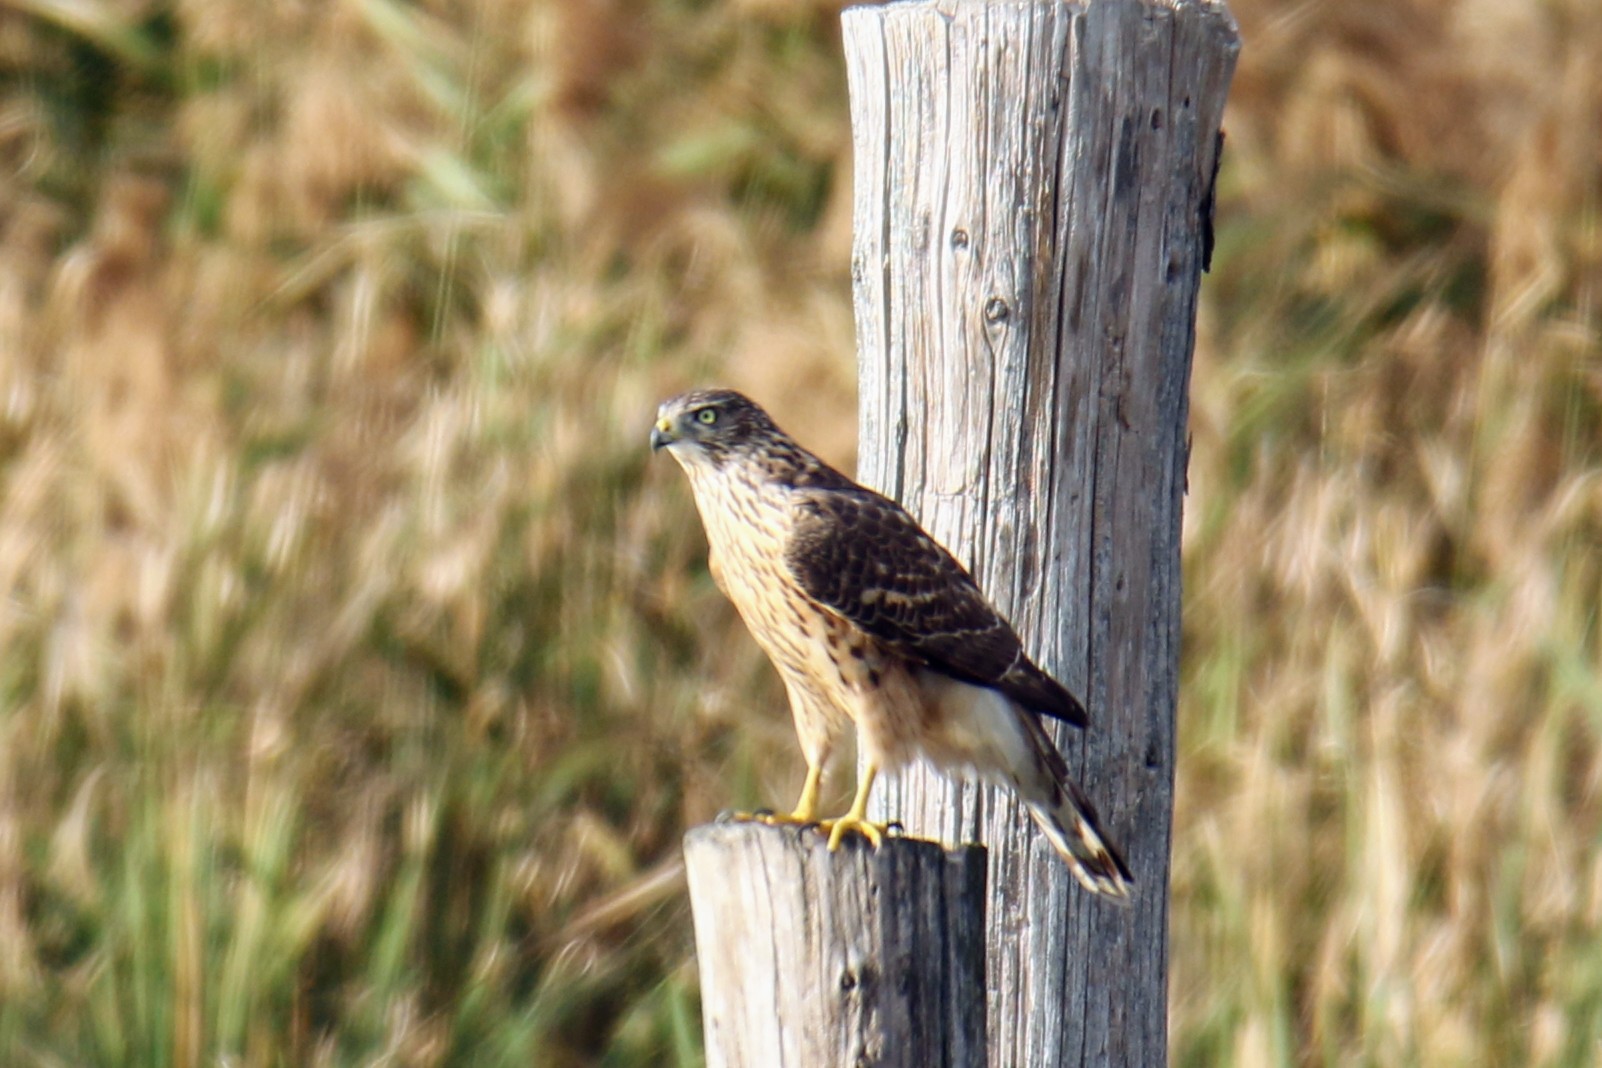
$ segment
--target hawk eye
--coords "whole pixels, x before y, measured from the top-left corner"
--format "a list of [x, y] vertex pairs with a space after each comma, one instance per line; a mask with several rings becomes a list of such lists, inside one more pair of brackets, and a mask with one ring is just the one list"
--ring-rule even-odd
[[710, 426], [716, 423], [718, 416], [717, 410], [711, 408], [703, 408], [696, 413], [696, 418], [701, 424]]

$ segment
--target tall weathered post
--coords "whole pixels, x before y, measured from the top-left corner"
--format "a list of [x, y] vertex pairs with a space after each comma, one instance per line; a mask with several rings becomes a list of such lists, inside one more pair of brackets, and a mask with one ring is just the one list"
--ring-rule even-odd
[[844, 14], [856, 160], [854, 283], [859, 341], [862, 480], [898, 499], [969, 566], [1044, 665], [1084, 698], [1093, 723], [1086, 735], [1058, 731], [1065, 753], [1123, 850], [1137, 882], [1130, 910], [1086, 896], [1008, 796], [912, 770], [879, 794], [877, 816], [902, 820], [909, 833], [990, 844], [988, 979], [989, 1064], [1000, 1067], [1112, 1064], [1144, 1068], [1165, 1063], [1168, 888], [1180, 607], [1179, 538], [1187, 452], [1187, 393], [1199, 277], [1206, 265], [1222, 111], [1239, 41], [1226, 7], [1204, 0], [910, 0]]

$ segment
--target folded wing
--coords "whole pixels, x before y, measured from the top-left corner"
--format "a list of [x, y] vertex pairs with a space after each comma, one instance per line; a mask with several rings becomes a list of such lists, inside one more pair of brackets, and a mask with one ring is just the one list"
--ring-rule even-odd
[[797, 512], [786, 554], [788, 564], [806, 594], [905, 657], [960, 680], [995, 689], [1027, 709], [1083, 727], [1088, 721], [1082, 705], [1071, 693], [1030, 661], [1013, 629], [990, 604], [965, 568], [918, 525], [900, 506], [881, 495], [853, 484], [849, 488], [833, 487], [803, 490], [798, 496]]

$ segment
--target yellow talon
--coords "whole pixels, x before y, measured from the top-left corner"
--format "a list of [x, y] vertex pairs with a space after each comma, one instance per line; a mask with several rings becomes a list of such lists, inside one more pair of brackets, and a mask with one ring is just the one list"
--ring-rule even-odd
[[719, 816], [719, 822], [754, 822], [769, 826], [787, 826], [798, 825], [809, 826], [816, 823], [816, 819], [806, 818], [800, 814], [788, 814], [776, 813], [767, 809], [760, 809], [753, 811], [727, 811]]
[[789, 817], [789, 822], [804, 824], [810, 824], [816, 821], [817, 800], [823, 771], [821, 764], [813, 766], [809, 764], [808, 771], [796, 809]]
[[737, 819], [755, 821], [771, 826], [801, 825], [808, 826], [816, 823], [817, 800], [821, 782], [822, 766], [809, 766], [806, 780], [795, 810], [787, 815], [763, 811], [751, 814], [738, 814]]
[[838, 819], [822, 821], [819, 827], [829, 832], [828, 849], [832, 852], [838, 850], [846, 835], [852, 832], [858, 833], [867, 839], [874, 848], [880, 847], [884, 835], [888, 830], [887, 825], [878, 824], [849, 814]]
[[877, 773], [877, 768], [870, 764], [864, 768], [853, 803], [848, 813], [837, 819], [820, 821], [818, 826], [829, 833], [828, 847], [831, 852], [837, 850], [847, 834], [853, 832], [861, 834], [876, 848], [881, 845], [883, 836], [888, 829], [887, 825], [875, 824], [866, 819], [866, 811], [870, 792]]
[[755, 814], [749, 818], [768, 826], [809, 826], [817, 822], [810, 814], [798, 811], [788, 814], [766, 812]]
[[755, 819], [760, 823], [764, 823], [768, 826], [812, 826], [818, 820], [811, 820], [797, 812], [792, 812], [787, 814], [780, 812], [765, 812]]

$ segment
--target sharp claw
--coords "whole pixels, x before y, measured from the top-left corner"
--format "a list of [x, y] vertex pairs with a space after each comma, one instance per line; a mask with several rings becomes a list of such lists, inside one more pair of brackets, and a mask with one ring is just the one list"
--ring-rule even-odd
[[868, 821], [847, 816], [835, 820], [821, 821], [818, 827], [829, 832], [828, 849], [832, 852], [837, 852], [848, 833], [855, 832], [863, 836], [875, 848], [880, 847], [887, 826], [874, 824]]

